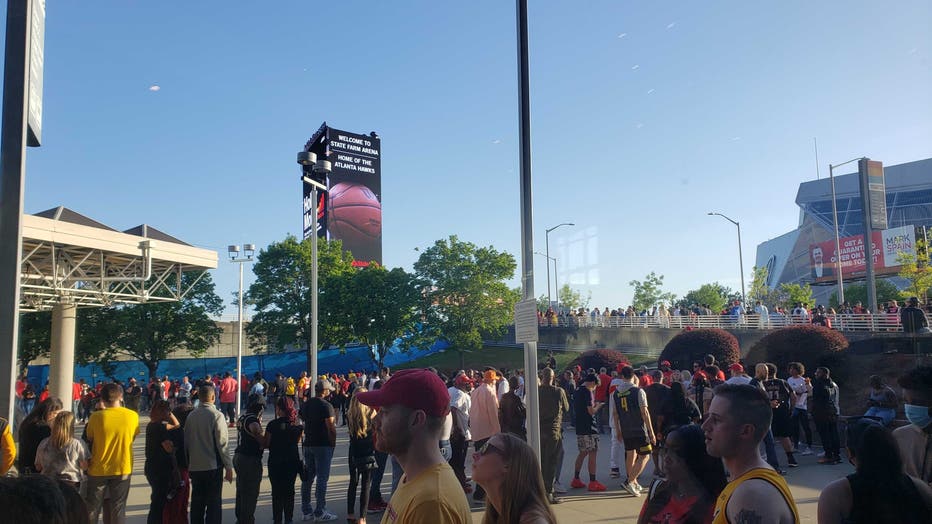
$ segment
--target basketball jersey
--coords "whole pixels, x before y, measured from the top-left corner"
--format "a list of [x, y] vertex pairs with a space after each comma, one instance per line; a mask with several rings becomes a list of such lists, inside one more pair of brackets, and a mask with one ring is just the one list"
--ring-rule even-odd
[[712, 524], [730, 524], [726, 513], [726, 509], [732, 495], [739, 485], [747, 480], [758, 479], [767, 481], [777, 489], [790, 509], [793, 515], [795, 524], [800, 522], [798, 511], [796, 507], [795, 502], [784, 478], [771, 468], [755, 468], [748, 471], [741, 476], [727, 484], [717, 499], [713, 516]]
[[640, 396], [641, 389], [635, 386], [624, 389], [616, 389], [612, 394], [617, 417], [622, 433], [626, 439], [630, 438], [647, 437], [647, 429], [641, 413]]

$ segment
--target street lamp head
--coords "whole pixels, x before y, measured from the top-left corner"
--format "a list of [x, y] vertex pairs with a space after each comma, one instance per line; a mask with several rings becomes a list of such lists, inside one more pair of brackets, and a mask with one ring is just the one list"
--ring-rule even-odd
[[326, 160], [318, 160], [314, 165], [313, 170], [317, 173], [330, 173], [332, 170], [332, 165], [330, 161]]
[[316, 153], [311, 152], [307, 151], [302, 151], [297, 154], [297, 163], [303, 166], [310, 166], [314, 165], [317, 161], [317, 157]]
[[237, 258], [240, 252], [240, 247], [237, 245], [229, 245], [228, 248], [228, 254], [231, 260]]
[[255, 245], [253, 244], [244, 244], [243, 247], [244, 253], [247, 258], [252, 258], [255, 252]]
[[708, 212], [707, 215], [712, 216], [716, 215], [716, 213], [712, 212]]

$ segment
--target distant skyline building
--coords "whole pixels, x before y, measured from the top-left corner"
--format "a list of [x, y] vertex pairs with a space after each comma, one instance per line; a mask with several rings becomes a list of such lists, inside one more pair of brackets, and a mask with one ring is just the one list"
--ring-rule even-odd
[[[818, 304], [828, 304], [830, 296], [835, 292], [834, 228], [830, 178], [800, 183], [796, 199], [800, 211], [798, 228], [757, 245], [755, 266], [768, 268], [768, 285], [772, 290], [784, 283], [813, 284], [813, 296]], [[901, 279], [895, 276], [895, 249], [912, 249], [917, 235], [921, 237], [926, 229], [932, 229], [932, 158], [884, 167], [888, 229], [874, 234], [874, 248], [875, 266], [879, 277], [888, 277], [901, 287]], [[850, 252], [863, 260], [863, 245], [860, 239], [865, 231], [858, 172], [835, 176], [836, 201], [842, 249], [843, 272], [845, 283], [863, 280], [863, 264], [848, 258]]]

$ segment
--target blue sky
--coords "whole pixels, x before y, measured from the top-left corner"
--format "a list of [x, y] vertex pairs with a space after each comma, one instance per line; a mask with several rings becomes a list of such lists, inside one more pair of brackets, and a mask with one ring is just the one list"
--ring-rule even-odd
[[[352, 132], [376, 131], [382, 136], [383, 240], [385, 264], [410, 268], [422, 248], [449, 234], [520, 255], [514, 2], [486, 0], [466, 2], [349, 0], [338, 2], [147, 2], [137, 1], [49, 2], [46, 28], [43, 148], [31, 149], [27, 161], [26, 212], [64, 205], [122, 230], [146, 222], [188, 242], [220, 252], [220, 267], [213, 276], [225, 300], [236, 287], [236, 268], [226, 262], [226, 245], [251, 241], [261, 246], [301, 231], [301, 198], [295, 154], [322, 121]], [[653, 270], [665, 275], [668, 289], [680, 295], [711, 280], [739, 288], [735, 227], [705, 212], [717, 210], [742, 222], [746, 274], [750, 274], [757, 244], [794, 228], [799, 216], [794, 200], [798, 183], [816, 177], [812, 137], [818, 137], [822, 175], [828, 165], [866, 154], [889, 165], [932, 156], [932, 5], [926, 0], [889, 3], [857, 1], [719, 2], [533, 1], [530, 7], [535, 242], [543, 252], [545, 228], [564, 221], [577, 224], [551, 233], [551, 255], [558, 257], [560, 280], [592, 293], [592, 306], [627, 306], [632, 295], [628, 282]], [[546, 294], [544, 257], [536, 257], [536, 295]]]

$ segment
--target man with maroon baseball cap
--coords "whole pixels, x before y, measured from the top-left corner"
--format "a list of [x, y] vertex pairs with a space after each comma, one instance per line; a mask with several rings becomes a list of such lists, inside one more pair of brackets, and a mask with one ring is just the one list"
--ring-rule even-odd
[[467, 524], [472, 522], [470, 509], [461, 485], [452, 469], [442, 456], [438, 444], [445, 418], [450, 410], [450, 395], [444, 383], [437, 374], [424, 369], [398, 371], [385, 382], [381, 389], [356, 394], [360, 403], [379, 409], [373, 423], [373, 436], [376, 449], [394, 455], [405, 472], [383, 515], [382, 523], [414, 523]]

